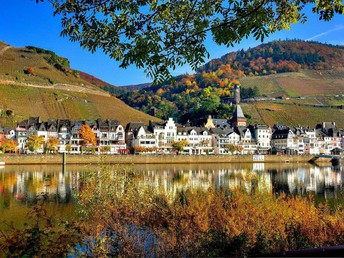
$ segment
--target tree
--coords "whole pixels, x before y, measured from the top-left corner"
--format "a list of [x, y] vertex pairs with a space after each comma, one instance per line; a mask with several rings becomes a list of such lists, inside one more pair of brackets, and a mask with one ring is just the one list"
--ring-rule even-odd
[[82, 125], [79, 131], [80, 136], [83, 140], [83, 146], [90, 146], [88, 145], [95, 146], [96, 144], [96, 137], [92, 130], [90, 126], [86, 124]]
[[35, 153], [37, 153], [37, 150], [42, 149], [43, 145], [45, 142], [45, 141], [43, 136], [34, 135], [30, 135], [28, 138], [27, 147], [28, 145], [29, 150]]
[[172, 143], [172, 147], [177, 153], [178, 155], [182, 150], [183, 152], [184, 148], [190, 143], [185, 139], [184, 139], [180, 141], [173, 141]]
[[72, 148], [71, 144], [67, 144], [65, 148], [65, 149], [69, 154], [70, 152], [72, 149]]
[[18, 145], [16, 141], [12, 139], [9, 139], [5, 138], [2, 142], [0, 148], [1, 146], [1, 148], [4, 154], [7, 151], [11, 153], [16, 151]]
[[[69, 37], [71, 41], [77, 41], [83, 47], [93, 52], [99, 49], [121, 63], [120, 67], [125, 68], [134, 63], [138, 68], [145, 68], [145, 72], [158, 83], [171, 76], [169, 70], [188, 63], [195, 70], [209, 55], [204, 43], [207, 38], [212, 36], [214, 41], [219, 45], [223, 44], [229, 46], [239, 42], [252, 34], [257, 39], [263, 40], [267, 35], [283, 29], [289, 29], [291, 23], [300, 22], [304, 23], [307, 18], [303, 12], [306, 3], [312, 4], [314, 13], [318, 14], [320, 19], [326, 21], [331, 20], [334, 14], [343, 14], [344, 10], [342, 0], [307, 0], [299, 1], [291, 0], [279, 1], [275, 0], [267, 1], [262, 0], [239, 1], [211, 0], [185, 1], [173, 0], [169, 1], [147, 0], [140, 1], [100, 0], [45, 0], [51, 2], [55, 9], [54, 14], [62, 16], [62, 30], [61, 35]], [[43, 2], [44, 0], [36, 0], [36, 2]]]
[[30, 67], [28, 69], [24, 70], [24, 73], [30, 75], [35, 75], [35, 71], [34, 68]]
[[49, 137], [48, 142], [47, 140], [46, 147], [47, 151], [51, 152], [56, 153], [58, 149], [58, 147], [60, 144], [59, 140], [55, 137]]
[[227, 144], [224, 146], [226, 151], [230, 152], [232, 155], [237, 149], [237, 147], [233, 144]]

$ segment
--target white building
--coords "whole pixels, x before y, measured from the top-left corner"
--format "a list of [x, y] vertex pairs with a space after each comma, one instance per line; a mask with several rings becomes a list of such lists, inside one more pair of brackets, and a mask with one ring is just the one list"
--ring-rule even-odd
[[151, 130], [154, 134], [158, 144], [158, 147], [159, 151], [164, 152], [169, 152], [173, 149], [171, 145], [173, 141], [176, 141], [177, 137], [177, 128], [175, 123], [172, 118], [169, 118], [169, 120], [161, 123], [157, 123], [150, 121], [149, 126], [149, 130]]
[[212, 136], [209, 131], [205, 128], [195, 127], [184, 127], [181, 126], [177, 127], [177, 141], [180, 141], [185, 140], [189, 143], [184, 149], [182, 153], [187, 154], [195, 154], [193, 155], [205, 154], [214, 153], [214, 150], [212, 146]]

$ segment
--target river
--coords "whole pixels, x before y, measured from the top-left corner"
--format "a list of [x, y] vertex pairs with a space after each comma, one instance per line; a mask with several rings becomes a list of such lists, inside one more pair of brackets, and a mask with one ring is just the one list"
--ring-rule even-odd
[[[210, 164], [190, 165], [186, 164], [146, 165], [132, 165], [131, 168], [141, 174], [142, 184], [149, 184], [162, 189], [172, 197], [179, 191], [189, 188], [206, 188], [213, 187], [232, 188], [239, 185], [244, 186], [249, 191], [256, 189], [263, 189], [273, 193], [279, 193], [284, 192], [289, 195], [307, 196], [312, 193], [316, 202], [327, 202], [333, 207], [344, 204], [343, 191], [344, 170], [343, 166], [316, 166], [309, 164], [289, 163], [285, 164], [253, 163], [232, 163], [228, 164]], [[16, 166], [15, 165], [0, 167], [0, 215], [1, 221], [12, 221], [16, 224], [20, 224], [30, 207], [40, 198], [47, 197], [48, 211], [54, 216], [65, 219], [75, 215], [75, 193], [79, 190], [81, 183], [80, 179], [92, 170], [101, 170], [101, 166], [91, 165], [68, 165], [64, 173], [61, 166], [49, 165], [24, 165]], [[245, 180], [246, 175], [253, 174], [257, 180], [253, 182]]]

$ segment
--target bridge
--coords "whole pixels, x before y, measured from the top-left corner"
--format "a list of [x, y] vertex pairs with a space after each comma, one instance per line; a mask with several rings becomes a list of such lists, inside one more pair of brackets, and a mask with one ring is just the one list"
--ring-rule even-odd
[[333, 165], [338, 165], [340, 161], [341, 157], [340, 155], [329, 155], [323, 154], [319, 154], [313, 157], [313, 158], [308, 161], [311, 163], [313, 163], [320, 158], [324, 158], [329, 159], [329, 160], [332, 164]]

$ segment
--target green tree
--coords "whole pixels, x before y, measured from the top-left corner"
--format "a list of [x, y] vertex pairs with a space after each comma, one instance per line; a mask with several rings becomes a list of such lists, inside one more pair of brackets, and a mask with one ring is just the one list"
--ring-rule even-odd
[[226, 151], [231, 153], [232, 155], [237, 149], [237, 147], [233, 144], [227, 144], [224, 146]]
[[37, 153], [37, 150], [42, 149], [45, 142], [44, 137], [42, 136], [34, 135], [30, 135], [28, 138], [27, 147], [28, 145], [29, 150], [35, 153]]
[[[242, 1], [209, 0], [189, 1], [170, 0], [172, 1], [146, 0], [139, 1], [99, 0], [46, 0], [52, 3], [55, 10], [54, 14], [62, 17], [62, 35], [67, 36], [73, 41], [79, 42], [81, 46], [93, 52], [100, 48], [112, 58], [122, 62], [120, 66], [125, 68], [134, 63], [139, 68], [145, 68], [145, 73], [156, 81], [162, 81], [171, 76], [169, 70], [188, 63], [194, 70], [209, 56], [204, 42], [210, 36], [217, 44], [232, 45], [253, 34], [254, 38], [262, 41], [267, 35], [283, 29], [289, 29], [292, 23], [305, 22], [307, 18], [303, 11], [307, 3], [312, 5], [314, 13], [318, 14], [320, 19], [327, 21], [333, 18], [334, 14], [344, 14], [343, 4], [341, 0], [307, 0], [299, 1], [291, 0], [279, 1], [275, 0], [267, 1], [258, 0]], [[36, 2], [43, 2], [44, 0], [36, 0]]]
[[207, 114], [211, 114], [215, 112], [217, 112], [216, 111], [220, 104], [220, 97], [215, 94], [217, 93], [212, 93], [209, 97], [205, 98], [201, 101], [201, 110]]

